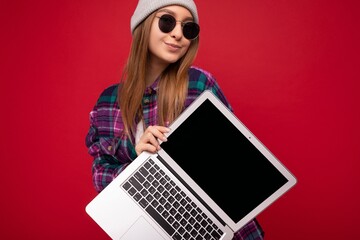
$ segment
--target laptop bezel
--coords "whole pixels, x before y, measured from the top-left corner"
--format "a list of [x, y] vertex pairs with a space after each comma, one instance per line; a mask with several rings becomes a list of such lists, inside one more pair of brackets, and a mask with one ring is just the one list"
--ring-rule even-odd
[[158, 153], [166, 162], [197, 194], [201, 196], [202, 200], [214, 211], [216, 215], [220, 217], [222, 221], [226, 223], [234, 232], [238, 230], [255, 217], [279, 198], [286, 192], [295, 185], [297, 181], [293, 174], [263, 145], [256, 137], [211, 91], [206, 90], [191, 104], [188, 107], [170, 126], [171, 131], [165, 135], [169, 137], [204, 101], [208, 100], [217, 107], [236, 128], [265, 156], [279, 171], [288, 181], [280, 188], [269, 197], [250, 212], [238, 222], [234, 222], [208, 195], [164, 150], [160, 150]]

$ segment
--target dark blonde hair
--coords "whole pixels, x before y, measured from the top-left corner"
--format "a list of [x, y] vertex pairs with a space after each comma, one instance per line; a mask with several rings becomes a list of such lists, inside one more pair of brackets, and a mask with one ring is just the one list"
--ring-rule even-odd
[[[136, 129], [136, 122], [142, 118], [142, 100], [146, 85], [145, 79], [149, 55], [149, 38], [152, 23], [155, 17], [155, 13], [153, 13], [134, 30], [130, 53], [123, 73], [122, 80], [123, 84], [119, 88], [118, 99], [126, 134], [134, 136]], [[199, 44], [199, 37], [191, 42], [189, 49], [183, 57], [176, 62], [169, 65], [164, 71], [160, 77], [158, 92], [158, 104], [157, 115], [159, 125], [164, 125], [168, 122], [171, 123], [183, 110], [187, 94], [188, 84], [188, 71], [196, 56]]]

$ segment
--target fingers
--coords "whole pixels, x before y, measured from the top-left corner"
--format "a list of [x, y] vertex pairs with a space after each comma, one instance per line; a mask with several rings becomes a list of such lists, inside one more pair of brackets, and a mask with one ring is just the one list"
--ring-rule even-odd
[[162, 141], [167, 141], [167, 139], [165, 135], [164, 134], [169, 132], [170, 129], [166, 127], [160, 126], [149, 126], [146, 130], [144, 134], [150, 134], [156, 138]]
[[148, 151], [149, 152], [154, 153], [159, 150], [160, 150], [160, 145], [159, 141], [163, 141], [163, 142], [167, 141], [167, 139], [165, 135], [166, 132], [167, 134], [170, 130], [169, 128], [161, 126], [149, 126], [145, 131], [141, 137], [138, 143], [135, 148], [136, 151], [138, 155], [142, 152], [144, 151]]

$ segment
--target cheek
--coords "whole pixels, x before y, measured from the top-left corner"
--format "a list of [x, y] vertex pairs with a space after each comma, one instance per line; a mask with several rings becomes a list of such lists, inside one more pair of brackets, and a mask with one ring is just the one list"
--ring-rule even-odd
[[189, 49], [190, 45], [190, 41], [186, 46], [184, 44], [184, 48], [183, 46], [181, 57], [183, 57]]
[[152, 34], [151, 33], [149, 40], [148, 47], [150, 52], [154, 54], [159, 47], [157, 46], [159, 41], [156, 40], [156, 36], [155, 36]]

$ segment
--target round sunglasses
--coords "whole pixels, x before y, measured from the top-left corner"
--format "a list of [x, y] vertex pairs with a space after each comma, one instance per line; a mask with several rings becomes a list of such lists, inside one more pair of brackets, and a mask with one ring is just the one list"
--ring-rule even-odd
[[190, 22], [185, 22], [177, 21], [173, 16], [168, 14], [165, 14], [159, 17], [158, 16], [159, 20], [158, 25], [160, 30], [164, 33], [168, 33], [172, 31], [175, 27], [177, 22], [180, 22], [182, 27], [183, 36], [187, 39], [189, 40], [193, 40], [197, 38], [199, 34], [200, 30], [200, 28], [198, 24], [194, 22], [188, 21]]

